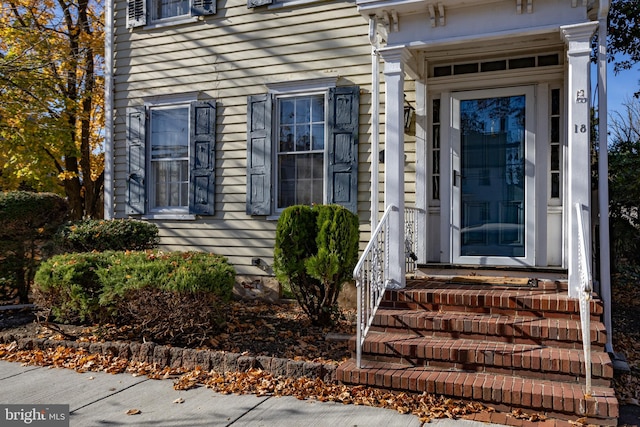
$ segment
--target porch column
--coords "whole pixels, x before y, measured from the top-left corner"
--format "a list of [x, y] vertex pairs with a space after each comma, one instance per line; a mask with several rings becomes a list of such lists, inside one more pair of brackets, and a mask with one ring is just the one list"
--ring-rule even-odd
[[409, 53], [404, 47], [379, 50], [384, 61], [385, 97], [385, 174], [384, 183], [385, 209], [392, 205], [398, 208], [390, 213], [388, 234], [386, 234], [388, 254], [387, 286], [391, 288], [403, 288], [406, 284], [405, 248], [404, 239], [405, 232], [404, 223], [404, 84], [404, 64], [410, 57]]
[[569, 296], [578, 298], [580, 291], [578, 271], [578, 232], [577, 217], [575, 206], [577, 202], [588, 212], [585, 238], [586, 244], [587, 262], [591, 263], [590, 200], [591, 195], [590, 162], [590, 66], [591, 40], [598, 23], [594, 22], [571, 25], [561, 27], [562, 36], [568, 47], [567, 53], [568, 65], [567, 88], [568, 124], [567, 142], [568, 146], [567, 155], [568, 172], [566, 179], [566, 187], [567, 193], [565, 211], [568, 218], [566, 235], [568, 252]]

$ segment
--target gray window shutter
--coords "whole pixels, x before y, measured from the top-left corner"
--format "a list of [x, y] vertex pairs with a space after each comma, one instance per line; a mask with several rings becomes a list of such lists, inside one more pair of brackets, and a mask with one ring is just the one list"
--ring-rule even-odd
[[271, 215], [272, 162], [272, 114], [273, 102], [270, 94], [248, 96], [247, 129], [247, 169], [246, 214], [251, 215]]
[[127, 156], [128, 172], [126, 180], [126, 206], [125, 210], [127, 214], [145, 214], [145, 182], [146, 152], [145, 139], [146, 115], [144, 106], [128, 107], [126, 113], [126, 152]]
[[212, 15], [216, 13], [216, 0], [192, 0], [192, 15], [197, 16]]
[[146, 8], [146, 0], [127, 0], [127, 16], [126, 27], [129, 28], [137, 27], [146, 25], [146, 15], [147, 17]]
[[196, 101], [191, 103], [190, 150], [190, 187], [189, 210], [191, 214], [208, 215], [213, 215], [215, 202], [215, 132], [216, 110], [215, 101]]
[[273, 0], [248, 0], [247, 5], [248, 8], [253, 8], [262, 6], [269, 5], [273, 3]]
[[329, 162], [327, 170], [328, 190], [328, 203], [343, 205], [357, 214], [357, 191], [359, 115], [359, 86], [330, 88], [329, 92], [328, 107], [328, 156]]

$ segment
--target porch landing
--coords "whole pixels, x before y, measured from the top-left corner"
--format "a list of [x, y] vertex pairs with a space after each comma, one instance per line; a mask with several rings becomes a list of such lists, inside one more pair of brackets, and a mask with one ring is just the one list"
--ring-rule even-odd
[[[405, 289], [386, 292], [363, 346], [361, 370], [357, 368], [354, 358], [346, 362], [337, 369], [338, 379], [344, 383], [415, 392], [426, 392], [482, 402], [504, 413], [519, 409], [529, 413], [541, 413], [563, 425], [580, 418], [591, 424], [617, 426], [618, 403], [611, 385], [613, 369], [609, 355], [605, 352], [606, 330], [601, 321], [602, 305], [596, 294], [591, 302], [592, 396], [585, 396], [585, 371], [580, 328], [579, 301], [568, 298], [564, 280], [469, 275], [459, 271], [447, 277], [409, 279]], [[352, 350], [355, 351], [355, 340], [351, 340]]]

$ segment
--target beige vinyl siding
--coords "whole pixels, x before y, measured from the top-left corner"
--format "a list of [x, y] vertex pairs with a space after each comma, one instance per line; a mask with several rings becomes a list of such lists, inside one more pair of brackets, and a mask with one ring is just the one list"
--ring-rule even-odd
[[[272, 265], [276, 221], [246, 215], [246, 134], [247, 96], [267, 93], [266, 83], [335, 77], [339, 86], [361, 86], [360, 104], [358, 194], [358, 208], [361, 225], [361, 247], [369, 238], [369, 219], [371, 140], [371, 49], [368, 39], [368, 21], [358, 14], [354, 3], [337, 1], [320, 2], [270, 10], [266, 8], [247, 9], [246, 0], [218, 0], [218, 13], [203, 20], [172, 26], [125, 29], [126, 2], [118, 0], [116, 4], [115, 71], [115, 137], [116, 217], [124, 217], [125, 191], [127, 169], [125, 147], [125, 108], [174, 95], [192, 94], [200, 99], [215, 99], [217, 108], [216, 139], [215, 215], [194, 220], [152, 220], [160, 227], [161, 247], [167, 250], [203, 250], [224, 255], [234, 264], [239, 274], [265, 274], [261, 269], [251, 266], [251, 258], [260, 258]], [[407, 145], [407, 189], [412, 193], [414, 186], [414, 145], [409, 139]]]

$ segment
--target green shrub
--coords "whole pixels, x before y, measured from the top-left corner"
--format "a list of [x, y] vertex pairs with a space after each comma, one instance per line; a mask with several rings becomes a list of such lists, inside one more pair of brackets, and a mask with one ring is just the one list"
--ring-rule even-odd
[[290, 288], [294, 296], [314, 324], [324, 326], [332, 323], [337, 313], [337, 302], [343, 283], [350, 279], [358, 257], [359, 227], [357, 216], [345, 208], [337, 205], [319, 205], [312, 207], [298, 205], [287, 208], [282, 213], [277, 224], [274, 254], [274, 269], [276, 276], [285, 286]]
[[56, 241], [60, 253], [69, 252], [75, 252], [143, 250], [156, 248], [159, 242], [158, 229], [155, 224], [131, 219], [95, 220], [88, 219], [69, 223], [61, 227], [56, 234]]
[[28, 303], [30, 286], [37, 267], [45, 252], [43, 248], [49, 243], [54, 232], [64, 221], [68, 214], [68, 204], [66, 200], [57, 195], [49, 193], [33, 193], [21, 191], [0, 193], [0, 265], [0, 298], [4, 300], [18, 298], [21, 303]]
[[177, 252], [165, 253], [157, 251], [137, 251], [129, 252], [108, 251], [100, 253], [81, 253], [57, 255], [45, 262], [38, 271], [35, 278], [36, 304], [49, 309], [56, 320], [69, 323], [79, 322], [102, 322], [109, 321], [116, 317], [120, 306], [130, 291], [149, 287], [155, 289], [186, 294], [211, 293], [224, 300], [230, 299], [235, 279], [235, 271], [225, 258], [217, 255], [199, 252]]
[[89, 322], [97, 322], [106, 317], [106, 311], [100, 305], [100, 299], [102, 288], [98, 272], [108, 267], [104, 255], [99, 253], [76, 253], [78, 254], [57, 255], [42, 263], [36, 273], [34, 280], [34, 300], [37, 305], [50, 311], [55, 319], [66, 323]]

